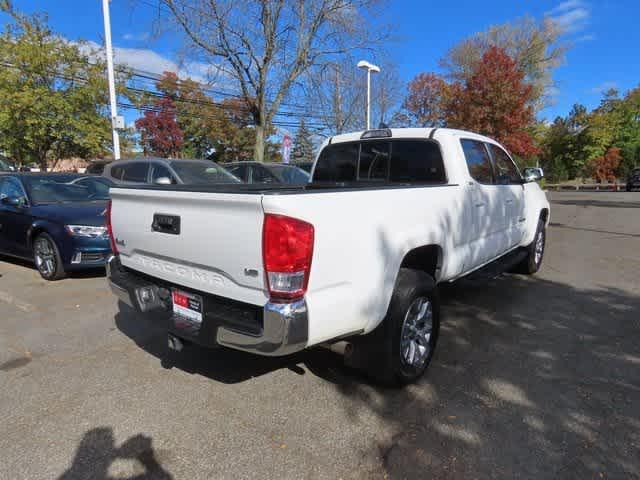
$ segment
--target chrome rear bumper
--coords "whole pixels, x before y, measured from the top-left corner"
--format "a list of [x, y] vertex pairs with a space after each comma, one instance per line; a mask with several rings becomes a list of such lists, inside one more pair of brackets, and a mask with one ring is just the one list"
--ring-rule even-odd
[[[305, 349], [308, 341], [308, 312], [305, 300], [301, 299], [291, 303], [265, 303], [262, 313], [263, 326], [261, 334], [256, 335], [223, 325], [215, 325], [202, 331], [215, 331], [214, 338], [196, 338], [195, 342], [208, 346], [220, 345], [234, 349], [267, 356], [283, 356]], [[161, 282], [153, 283], [153, 279], [149, 280], [122, 268], [118, 256], [112, 256], [107, 263], [107, 277], [111, 289], [118, 299], [139, 312], [147, 312], [157, 310], [168, 310], [170, 306], [170, 289]]]

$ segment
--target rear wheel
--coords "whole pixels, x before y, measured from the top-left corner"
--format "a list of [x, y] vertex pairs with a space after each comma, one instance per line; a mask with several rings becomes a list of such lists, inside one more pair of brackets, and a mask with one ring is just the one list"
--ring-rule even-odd
[[383, 322], [374, 333], [377, 345], [376, 351], [383, 354], [380, 359], [379, 371], [371, 373], [388, 383], [403, 385], [417, 381], [425, 372], [433, 357], [439, 333], [440, 304], [436, 284], [432, 277], [421, 271], [403, 268], [399, 273], [387, 314]]
[[58, 249], [52, 238], [47, 233], [40, 233], [35, 239], [33, 243], [33, 248], [34, 262], [39, 273], [45, 279], [51, 281], [62, 279], [66, 276]]

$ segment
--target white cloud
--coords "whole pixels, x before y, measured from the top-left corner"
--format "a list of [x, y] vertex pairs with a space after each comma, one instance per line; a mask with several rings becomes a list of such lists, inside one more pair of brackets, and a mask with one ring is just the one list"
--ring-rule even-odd
[[127, 33], [122, 36], [123, 39], [127, 41], [144, 41], [149, 40], [150, 36], [151, 35], [147, 32], [143, 32], [139, 33]]
[[589, 6], [581, 0], [566, 0], [558, 5], [546, 14], [566, 33], [574, 33], [583, 30], [588, 25], [591, 14]]
[[[116, 64], [127, 66], [131, 68], [155, 74], [161, 74], [166, 71], [176, 72], [180, 78], [185, 78], [189, 77], [194, 80], [205, 84], [215, 74], [219, 74], [219, 70], [214, 66], [201, 62], [187, 62], [181, 65], [166, 57], [150, 49], [134, 48], [114, 47], [114, 60]], [[103, 48], [95, 42], [90, 41], [85, 45], [90, 49], [96, 51], [103, 52]]]
[[610, 89], [618, 89], [618, 85], [617, 82], [613, 81], [606, 81], [590, 89], [589, 92], [595, 94], [599, 94], [605, 92]]

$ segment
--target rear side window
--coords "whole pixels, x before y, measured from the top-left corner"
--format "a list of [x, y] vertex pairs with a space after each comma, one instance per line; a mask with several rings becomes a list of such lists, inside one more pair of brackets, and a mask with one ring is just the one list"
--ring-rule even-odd
[[462, 139], [461, 143], [470, 175], [475, 180], [480, 183], [489, 184], [493, 184], [493, 175], [490, 157], [488, 152], [483, 142], [467, 139]]
[[380, 141], [376, 140], [341, 144], [329, 145], [322, 151], [315, 168], [313, 181], [331, 181], [342, 182], [365, 181], [383, 181], [393, 183], [446, 183], [446, 176], [443, 162], [439, 147], [435, 142], [423, 140], [404, 140]]
[[502, 148], [492, 144], [487, 144], [488, 147], [491, 153], [494, 165], [497, 184], [504, 185], [520, 183], [521, 179], [520, 173], [512, 160]]
[[143, 183], [147, 183], [147, 178], [149, 166], [149, 162], [137, 162], [129, 164], [123, 166], [124, 171], [123, 175], [122, 180], [132, 182]]

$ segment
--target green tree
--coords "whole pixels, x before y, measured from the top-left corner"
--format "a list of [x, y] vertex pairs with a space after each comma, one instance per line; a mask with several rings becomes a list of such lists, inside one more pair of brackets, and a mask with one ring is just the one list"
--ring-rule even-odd
[[296, 135], [293, 142], [292, 154], [291, 154], [293, 162], [296, 163], [308, 162], [313, 160], [314, 148], [310, 133], [306, 126], [304, 119], [301, 119]]
[[0, 9], [11, 16], [12, 21], [7, 24], [0, 36], [0, 56], [2, 63], [0, 70], [0, 148], [4, 150], [19, 163], [37, 162], [42, 169], [62, 159], [74, 156], [85, 158], [102, 155], [111, 142], [109, 121], [106, 115], [107, 89], [103, 64], [99, 61], [89, 61], [94, 55], [83, 43], [71, 43], [57, 35], [47, 26], [47, 17], [42, 15], [27, 16], [14, 10], [8, 1], [0, 1]]

